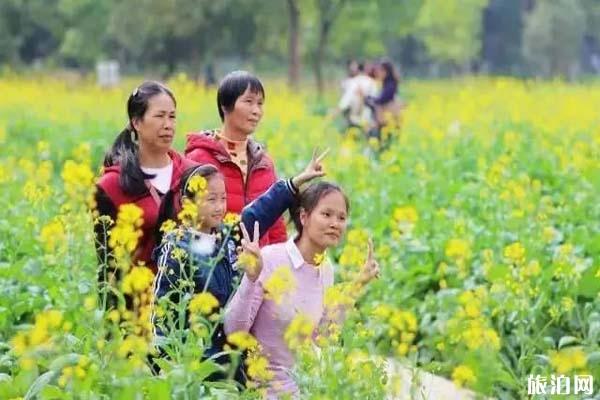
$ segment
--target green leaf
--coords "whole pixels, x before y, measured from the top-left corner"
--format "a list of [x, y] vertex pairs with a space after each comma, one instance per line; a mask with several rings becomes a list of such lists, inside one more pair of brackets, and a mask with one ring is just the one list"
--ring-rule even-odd
[[36, 399], [41, 390], [52, 380], [59, 374], [54, 371], [48, 371], [37, 378], [33, 383], [26, 394], [24, 398], [26, 400]]
[[171, 397], [171, 391], [170, 382], [162, 380], [160, 381], [149, 381], [145, 387], [147, 395], [146, 399], [151, 400], [158, 400], [167, 399]]
[[71, 353], [59, 357], [52, 361], [49, 366], [48, 369], [56, 372], [60, 372], [65, 366], [72, 365], [76, 364], [78, 362], [80, 355], [76, 353]]
[[587, 355], [587, 361], [588, 365], [600, 365], [600, 351], [596, 351], [591, 353]]
[[579, 339], [575, 337], [571, 336], [562, 336], [558, 343], [558, 348], [561, 349], [566, 346], [579, 342]]
[[45, 400], [49, 400], [66, 399], [67, 395], [63, 390], [56, 386], [50, 385], [44, 387], [40, 393], [40, 399]]
[[590, 298], [594, 298], [600, 291], [600, 278], [596, 277], [597, 272], [599, 271], [600, 267], [595, 268], [588, 268], [582, 275], [579, 281], [576, 294], [586, 297]]
[[218, 364], [211, 360], [204, 360], [200, 365], [199, 369], [195, 371], [195, 375], [197, 376], [200, 381], [204, 380], [205, 378], [218, 371], [222, 369], [221, 368]]
[[154, 358], [153, 361], [155, 363], [160, 367], [161, 371], [163, 371], [166, 373], [170, 372], [173, 368], [173, 366], [168, 360], [161, 358]]
[[490, 268], [488, 272], [487, 277], [490, 282], [495, 282], [504, 280], [508, 275], [510, 271], [509, 267], [505, 265], [495, 265]]

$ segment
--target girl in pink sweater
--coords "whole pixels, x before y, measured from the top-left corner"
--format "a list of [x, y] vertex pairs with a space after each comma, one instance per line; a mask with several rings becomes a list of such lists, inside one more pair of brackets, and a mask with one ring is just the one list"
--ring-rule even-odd
[[[253, 246], [258, 257], [261, 271], [255, 281], [245, 275], [226, 312], [225, 319], [225, 331], [228, 335], [237, 331], [249, 332], [258, 340], [262, 354], [269, 360], [269, 371], [273, 374], [268, 389], [268, 398], [275, 398], [286, 393], [297, 397], [298, 389], [291, 374], [295, 359], [284, 339], [285, 333], [291, 321], [299, 314], [309, 318], [315, 328], [314, 338], [319, 326], [327, 323], [324, 302], [324, 296], [326, 289], [332, 286], [334, 274], [331, 265], [325, 262], [320, 265], [318, 260], [327, 249], [339, 243], [346, 229], [349, 206], [347, 197], [337, 185], [325, 181], [313, 184], [300, 194], [298, 208], [292, 214], [292, 218], [298, 232], [297, 236], [284, 243], [272, 245], [259, 249], [257, 240], [252, 240], [245, 234], [246, 247]], [[268, 292], [269, 280], [274, 274], [292, 277], [291, 281], [295, 282], [294, 287], [278, 299]], [[361, 287], [378, 275], [379, 267], [372, 254], [372, 244], [369, 240], [368, 258], [356, 282], [357, 286]]]

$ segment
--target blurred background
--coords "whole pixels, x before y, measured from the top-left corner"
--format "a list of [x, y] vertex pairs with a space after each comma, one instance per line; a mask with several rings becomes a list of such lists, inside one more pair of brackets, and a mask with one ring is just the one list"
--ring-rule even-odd
[[399, 67], [404, 76], [421, 77], [443, 77], [470, 74], [497, 74], [524, 77], [562, 77], [575, 79], [600, 73], [600, 1], [592, 0], [235, 0], [1, 0], [0, 5], [0, 65], [12, 71], [72, 71], [76, 77], [115, 67], [120, 74], [143, 74], [167, 79], [171, 75], [182, 72], [195, 79], [209, 83], [235, 68], [247, 68], [269, 77], [286, 77], [292, 85], [311, 84], [321, 91], [328, 83], [337, 85], [336, 79], [343, 75], [345, 62], [351, 58], [368, 60], [387, 56]]

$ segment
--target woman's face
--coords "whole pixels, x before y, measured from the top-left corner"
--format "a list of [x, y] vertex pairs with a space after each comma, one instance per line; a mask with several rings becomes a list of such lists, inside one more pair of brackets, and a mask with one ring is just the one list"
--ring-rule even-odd
[[160, 93], [152, 97], [148, 100], [148, 107], [143, 117], [132, 121], [135, 129], [138, 133], [140, 146], [142, 148], [148, 149], [154, 152], [163, 151], [165, 152], [170, 149], [174, 138], [176, 122], [176, 112], [175, 105], [170, 96], [164, 93]]
[[346, 202], [343, 195], [338, 191], [333, 191], [323, 196], [318, 202], [315, 208], [309, 213], [303, 210], [300, 213], [300, 220], [303, 226], [302, 232], [302, 236], [307, 236], [310, 241], [323, 250], [338, 245], [346, 229], [347, 223], [347, 209]]
[[252, 134], [256, 129], [263, 115], [263, 105], [264, 99], [261, 93], [255, 93], [250, 90], [249, 86], [244, 93], [239, 97], [237, 98], [233, 108], [231, 111], [225, 111], [225, 118], [228, 125], [237, 130], [247, 135]]
[[207, 184], [206, 194], [198, 199], [197, 205], [198, 209], [198, 217], [202, 228], [209, 230], [217, 227], [222, 223], [226, 210], [226, 201], [227, 199], [224, 180], [221, 175], [214, 175], [208, 179]]

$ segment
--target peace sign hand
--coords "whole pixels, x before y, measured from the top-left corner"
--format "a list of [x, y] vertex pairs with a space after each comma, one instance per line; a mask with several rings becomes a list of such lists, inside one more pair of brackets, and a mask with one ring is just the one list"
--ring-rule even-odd
[[319, 149], [315, 148], [311, 159], [309, 163], [302, 172], [293, 178], [292, 177], [292, 182], [295, 187], [299, 189], [301, 185], [317, 177], [321, 177], [326, 174], [322, 165], [322, 161], [328, 153], [330, 149], [326, 149], [322, 154], [318, 155], [318, 150]]
[[368, 283], [374, 278], [378, 277], [380, 272], [378, 263], [375, 259], [373, 253], [373, 243], [371, 237], [368, 240], [368, 250], [367, 259], [357, 279], [358, 284], [362, 286]]
[[253, 238], [251, 239], [244, 224], [240, 222], [240, 226], [242, 233], [242, 238], [241, 243], [242, 251], [237, 262], [237, 266], [245, 270], [246, 274], [251, 281], [255, 282], [259, 275], [262, 269], [262, 262], [261, 253], [259, 245], [259, 222], [255, 220]]

